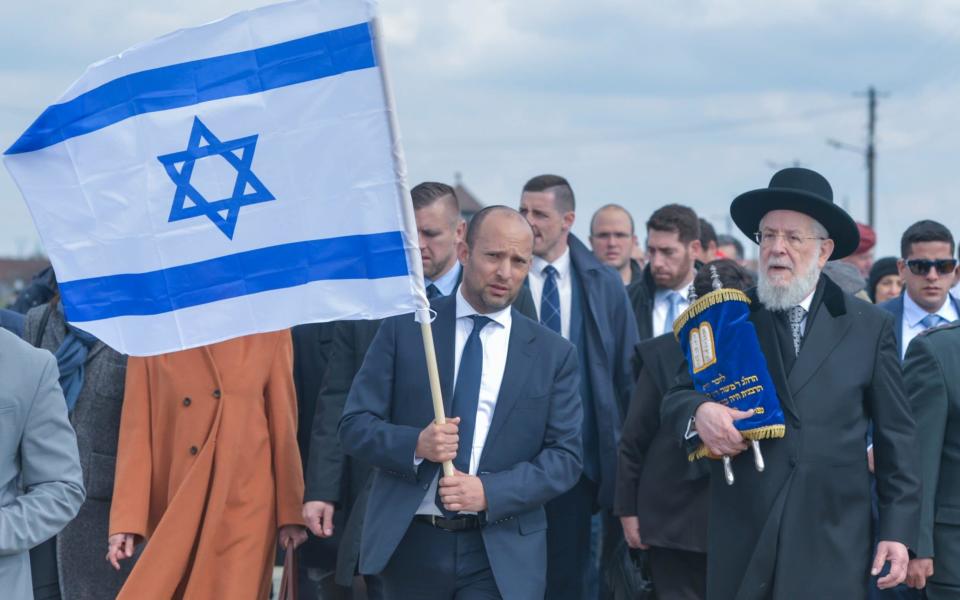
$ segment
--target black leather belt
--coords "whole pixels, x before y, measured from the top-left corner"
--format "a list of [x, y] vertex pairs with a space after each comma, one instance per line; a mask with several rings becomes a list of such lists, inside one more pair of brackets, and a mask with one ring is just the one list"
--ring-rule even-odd
[[464, 515], [460, 517], [449, 519], [441, 516], [429, 515], [415, 515], [415, 521], [427, 524], [439, 529], [447, 531], [463, 531], [479, 529], [482, 525], [478, 516], [474, 515]]

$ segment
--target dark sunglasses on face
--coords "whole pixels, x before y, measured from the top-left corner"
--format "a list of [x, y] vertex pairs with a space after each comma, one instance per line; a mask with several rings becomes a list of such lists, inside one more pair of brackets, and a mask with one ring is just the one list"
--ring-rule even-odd
[[946, 275], [953, 273], [957, 269], [958, 259], [939, 259], [935, 260], [923, 259], [910, 259], [905, 262], [911, 272], [916, 275], [924, 276], [928, 274], [931, 268], [935, 268], [939, 274]]

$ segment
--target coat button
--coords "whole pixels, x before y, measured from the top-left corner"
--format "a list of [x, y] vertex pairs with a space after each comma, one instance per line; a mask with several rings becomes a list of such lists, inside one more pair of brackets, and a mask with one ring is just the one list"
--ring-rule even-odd
[[196, 446], [191, 446], [189, 450], [189, 451], [191, 455], [195, 455], [198, 454], [199, 450]]
[[220, 399], [221, 397], [221, 393], [220, 389], [215, 389], [213, 393], [213, 397], [216, 399]]
[[185, 407], [189, 407], [191, 404], [191, 399], [188, 397], [187, 397], [183, 399], [183, 404]]

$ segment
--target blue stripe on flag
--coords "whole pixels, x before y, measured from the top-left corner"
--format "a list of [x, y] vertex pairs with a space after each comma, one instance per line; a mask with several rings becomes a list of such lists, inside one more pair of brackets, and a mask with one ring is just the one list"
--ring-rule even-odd
[[5, 153], [9, 155], [38, 150], [109, 126], [137, 115], [183, 107], [218, 99], [251, 94], [376, 66], [369, 24], [363, 23], [252, 50], [167, 66], [129, 74], [106, 83], [67, 102], [48, 107], [32, 125]]
[[320, 280], [375, 279], [409, 275], [401, 231], [392, 232], [321, 239], [262, 248], [194, 263], [145, 273], [113, 275], [63, 282], [59, 286], [68, 320], [79, 322], [133, 315], [153, 315], [255, 293], [297, 286]]

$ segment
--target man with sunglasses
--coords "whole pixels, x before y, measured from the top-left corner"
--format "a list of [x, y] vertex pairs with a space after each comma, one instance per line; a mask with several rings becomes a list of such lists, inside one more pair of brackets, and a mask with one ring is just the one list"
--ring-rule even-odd
[[901, 258], [898, 262], [898, 269], [904, 284], [904, 291], [900, 297], [889, 300], [879, 306], [894, 314], [896, 321], [894, 332], [897, 339], [899, 356], [903, 359], [910, 343], [918, 334], [929, 328], [955, 321], [960, 317], [960, 305], [949, 293], [951, 288], [956, 282], [958, 260], [954, 257], [955, 243], [951, 233], [943, 224], [930, 220], [922, 220], [910, 226], [901, 237]]

